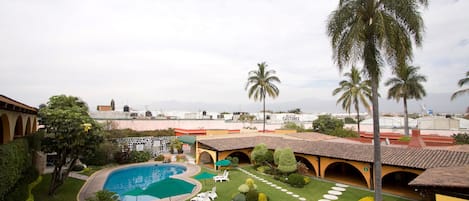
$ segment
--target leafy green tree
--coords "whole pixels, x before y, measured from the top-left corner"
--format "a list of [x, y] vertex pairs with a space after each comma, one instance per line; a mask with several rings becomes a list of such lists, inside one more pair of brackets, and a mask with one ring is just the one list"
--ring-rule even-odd
[[42, 144], [42, 149], [47, 153], [51, 153], [55, 152], [57, 155], [57, 160], [54, 161], [54, 170], [52, 174], [48, 195], [53, 195], [57, 188], [62, 185], [68, 176], [70, 171], [75, 164], [78, 158], [83, 155], [88, 155], [96, 149], [103, 140], [103, 137], [101, 136], [99, 124], [92, 119], [88, 113], [88, 108], [85, 102], [76, 97], [61, 95], [51, 97], [45, 107], [39, 109], [39, 115], [44, 125], [45, 135]]
[[[469, 88], [465, 88], [458, 90], [452, 94], [451, 99], [452, 100], [456, 99], [455, 98], [460, 96], [461, 95], [465, 94], [469, 94]], [[464, 85], [469, 84], [469, 71], [466, 72], [466, 77], [461, 79], [458, 81], [458, 85], [459, 87], [463, 87]]]
[[297, 170], [297, 162], [294, 154], [291, 148], [285, 148], [280, 152], [278, 164], [278, 170], [283, 173], [289, 173], [293, 172]]
[[267, 95], [275, 99], [279, 94], [279, 90], [275, 83], [281, 83], [280, 79], [275, 75], [275, 70], [265, 70], [269, 66], [264, 62], [258, 64], [258, 70], [253, 70], [249, 72], [248, 80], [245, 87], [245, 90], [248, 90], [248, 94], [249, 98], [253, 98], [256, 102], [258, 100], [263, 102], [263, 132], [265, 132], [266, 114], [265, 116], [266, 111], [265, 106], [265, 100]]
[[292, 122], [289, 122], [285, 123], [282, 127], [282, 129], [287, 129], [296, 130], [298, 132], [305, 132], [306, 130], [303, 125], [297, 125], [296, 123]]
[[262, 143], [255, 146], [251, 153], [251, 158], [253, 161], [255, 165], [260, 165], [266, 162], [267, 160], [267, 154], [269, 151], [266, 145]]
[[357, 132], [360, 133], [360, 122], [359, 107], [360, 101], [367, 110], [370, 107], [368, 101], [371, 100], [371, 86], [370, 80], [363, 80], [359, 73], [358, 69], [353, 66], [350, 72], [345, 73], [344, 76], [348, 79], [343, 80], [339, 83], [340, 87], [336, 88], [333, 92], [334, 96], [341, 92], [342, 94], [337, 101], [337, 104], [342, 103], [342, 108], [350, 114], [351, 107], [353, 106], [356, 112], [357, 126]]
[[[329, 17], [327, 27], [327, 32], [331, 40], [333, 52], [333, 58], [338, 65], [339, 69], [350, 63], [354, 63], [359, 60], [363, 62], [366, 75], [371, 79], [374, 144], [374, 175], [381, 175], [381, 151], [380, 144], [379, 121], [378, 88], [382, 70], [383, 62], [385, 60], [393, 66], [404, 63], [412, 58], [413, 43], [420, 47], [422, 43], [422, 35], [424, 27], [419, 6], [427, 6], [427, 0], [401, 0], [397, 1], [387, 0], [340, 0], [337, 8]], [[382, 201], [382, 177], [374, 177], [375, 201]]]
[[409, 134], [407, 100], [410, 99], [414, 99], [419, 100], [426, 95], [426, 93], [422, 83], [426, 81], [426, 77], [417, 73], [419, 67], [409, 66], [404, 64], [396, 68], [394, 72], [395, 76], [386, 81], [385, 86], [391, 86], [388, 91], [388, 99], [395, 99], [398, 103], [402, 97], [404, 108], [404, 131], [406, 136], [410, 135]]
[[332, 115], [319, 115], [317, 119], [313, 121], [313, 129], [318, 132], [322, 133], [327, 134], [338, 128], [343, 128], [344, 124], [344, 122], [343, 121], [331, 116]]

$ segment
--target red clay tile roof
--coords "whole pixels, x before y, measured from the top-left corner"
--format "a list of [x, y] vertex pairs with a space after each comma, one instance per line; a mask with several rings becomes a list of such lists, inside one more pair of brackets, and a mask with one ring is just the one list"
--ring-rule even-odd
[[[280, 147], [288, 147], [292, 148], [294, 152], [299, 153], [336, 158], [366, 162], [373, 162], [373, 145], [365, 144], [360, 144], [344, 143], [324, 141], [312, 141], [289, 139], [281, 137], [258, 136], [254, 137], [243, 137], [231, 138], [209, 139], [203, 139], [197, 140], [202, 144], [216, 151], [222, 151], [251, 148], [260, 143], [266, 144], [268, 148], [273, 149]], [[422, 169], [440, 167], [459, 166], [469, 164], [469, 153], [445, 150], [420, 149], [403, 147], [390, 147], [382, 146], [382, 164], [407, 167]]]
[[441, 167], [428, 169], [418, 176], [412, 181], [408, 184], [414, 186], [423, 186], [442, 187], [446, 187], [469, 188], [469, 164], [464, 166], [450, 167]]

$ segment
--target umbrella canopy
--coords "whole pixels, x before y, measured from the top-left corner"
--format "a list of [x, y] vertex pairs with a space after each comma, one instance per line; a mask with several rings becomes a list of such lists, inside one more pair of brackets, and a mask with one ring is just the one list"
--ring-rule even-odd
[[138, 187], [136, 188], [131, 190], [124, 193], [123, 195], [137, 196], [142, 195], [143, 189], [142, 189]]
[[160, 198], [164, 198], [178, 195], [183, 194], [191, 193], [195, 185], [179, 179], [169, 178], [168, 178], [161, 181], [154, 183], [147, 187], [147, 189], [143, 191], [143, 194], [149, 195]]
[[222, 160], [218, 161], [214, 164], [217, 166], [227, 166], [231, 164], [231, 161], [229, 160]]
[[199, 174], [193, 177], [198, 180], [211, 179], [215, 176], [217, 175], [213, 174], [207, 172], [203, 172]]

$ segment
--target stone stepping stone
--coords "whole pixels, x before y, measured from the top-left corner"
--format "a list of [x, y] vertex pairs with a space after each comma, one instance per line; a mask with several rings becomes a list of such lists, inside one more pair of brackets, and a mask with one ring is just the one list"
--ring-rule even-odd
[[296, 198], [298, 198], [300, 196], [296, 194], [291, 195]]
[[274, 183], [266, 181], [266, 184], [270, 185]]
[[342, 195], [342, 192], [333, 190], [329, 190], [328, 193], [328, 194], [333, 195]]
[[283, 189], [280, 190], [283, 192], [287, 192], [289, 190]]
[[341, 187], [333, 186], [335, 187], [332, 187], [333, 190], [338, 191], [346, 191], [346, 189]]
[[327, 199], [319, 199], [321, 200], [317, 200], [320, 201], [331, 201]]
[[283, 188], [278, 186], [274, 188], [281, 190], [279, 189], [281, 189]]
[[302, 201], [306, 201], [306, 198], [302, 197], [300, 197], [299, 200]]
[[325, 194], [327, 195], [323, 195], [323, 197], [329, 200], [336, 200], [339, 198], [337, 196], [333, 195]]
[[344, 184], [336, 183], [336, 186], [345, 188], [350, 187], [348, 185]]
[[293, 193], [288, 191], [287, 193], [286, 191], [287, 194], [292, 195]]

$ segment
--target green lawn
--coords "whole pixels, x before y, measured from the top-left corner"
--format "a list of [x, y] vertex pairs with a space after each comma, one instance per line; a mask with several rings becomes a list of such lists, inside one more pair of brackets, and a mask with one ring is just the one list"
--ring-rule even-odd
[[32, 192], [34, 196], [34, 200], [37, 201], [76, 201], [76, 197], [81, 188], [85, 181], [80, 180], [68, 177], [63, 185], [57, 189], [56, 194], [52, 197], [47, 195], [51, 178], [51, 174], [45, 174], [47, 175], [43, 175], [43, 179], [42, 182], [35, 187]]
[[[249, 166], [250, 167], [243, 167], [243, 169], [247, 170], [269, 181], [298, 195], [307, 199], [307, 201], [316, 201], [323, 198], [322, 196], [328, 192], [335, 183], [325, 181], [316, 179], [312, 179], [311, 183], [302, 188], [295, 188], [274, 179], [268, 175], [264, 175], [259, 173]], [[232, 196], [238, 193], [238, 187], [250, 176], [236, 169], [231, 169], [229, 174], [230, 182], [219, 182], [215, 183], [209, 180], [200, 182], [203, 184], [202, 192], [210, 190], [215, 185], [217, 188], [218, 200], [228, 201], [231, 200]], [[298, 200], [297, 199], [258, 180], [254, 179], [255, 183], [258, 187], [258, 191], [268, 195], [270, 201]], [[339, 201], [355, 201], [367, 196], [373, 196], [373, 192], [352, 187], [348, 187], [346, 191], [339, 197]], [[384, 195], [384, 201], [408, 201], [408, 199], [392, 196]], [[214, 173], [218, 173], [204, 167], [203, 171]]]
[[83, 175], [90, 176], [94, 173], [102, 169], [105, 169], [106, 168], [118, 166], [118, 164], [114, 163], [110, 163], [112, 164], [108, 164], [103, 166], [89, 166], [82, 171], [78, 172], [78, 173]]

